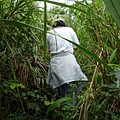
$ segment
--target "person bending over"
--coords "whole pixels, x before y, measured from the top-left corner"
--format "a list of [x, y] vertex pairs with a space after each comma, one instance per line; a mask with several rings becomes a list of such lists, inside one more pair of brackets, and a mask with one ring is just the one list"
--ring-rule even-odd
[[66, 40], [68, 40], [69, 40], [78, 44], [79, 44], [79, 42], [77, 36], [75, 32], [71, 27], [67, 27], [65, 22], [63, 19], [59, 19], [54, 22], [54, 24], [51, 29], [47, 34], [47, 38], [48, 48], [51, 55], [50, 65], [49, 67], [47, 80], [47, 84], [48, 84], [63, 97], [66, 95], [70, 95], [69, 93], [73, 92], [73, 96], [71, 97], [75, 98], [74, 102], [73, 100], [73, 105], [77, 104], [76, 103], [76, 96], [75, 95], [77, 91], [76, 89], [73, 89], [72, 84], [77, 84], [80, 80], [81, 85], [78, 86], [80, 87], [78, 88], [82, 87], [80, 86], [89, 80], [87, 78], [86, 76], [82, 71], [78, 63], [77, 62], [75, 57], [73, 53], [74, 53], [74, 50], [77, 50], [76, 46], [75, 46], [71, 43]]

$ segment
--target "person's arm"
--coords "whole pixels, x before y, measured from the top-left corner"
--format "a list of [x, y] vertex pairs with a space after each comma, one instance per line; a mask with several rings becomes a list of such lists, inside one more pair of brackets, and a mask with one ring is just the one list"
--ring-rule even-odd
[[78, 48], [74, 48], [75, 51], [79, 49]]

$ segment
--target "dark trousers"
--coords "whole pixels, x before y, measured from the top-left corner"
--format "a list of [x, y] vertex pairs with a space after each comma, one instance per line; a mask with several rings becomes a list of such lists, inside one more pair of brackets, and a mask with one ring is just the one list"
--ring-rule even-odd
[[59, 95], [63, 96], [61, 97], [68, 96], [73, 98], [73, 100], [72, 104], [75, 106], [77, 102], [77, 95], [76, 97], [77, 94], [82, 88], [85, 84], [87, 82], [82, 82], [84, 81], [80, 82], [72, 82], [64, 84], [57, 88], [55, 88], [55, 90], [58, 94]]

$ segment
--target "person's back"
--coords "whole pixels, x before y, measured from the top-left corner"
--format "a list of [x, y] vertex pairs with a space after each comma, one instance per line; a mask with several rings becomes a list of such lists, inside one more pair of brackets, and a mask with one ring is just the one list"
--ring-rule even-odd
[[66, 40], [70, 40], [78, 44], [79, 44], [79, 42], [75, 33], [73, 29], [69, 27], [57, 27], [53, 29], [52, 29], [47, 36], [49, 47], [50, 53], [52, 54], [59, 53], [68, 52], [73, 53], [75, 46], [71, 43]]

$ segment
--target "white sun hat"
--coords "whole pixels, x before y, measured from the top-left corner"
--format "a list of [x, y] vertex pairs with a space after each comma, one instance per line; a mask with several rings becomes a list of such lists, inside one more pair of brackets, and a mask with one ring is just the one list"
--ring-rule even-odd
[[60, 21], [60, 20], [64, 22], [66, 21], [64, 19], [60, 17], [61, 18], [58, 18], [53, 22]]

